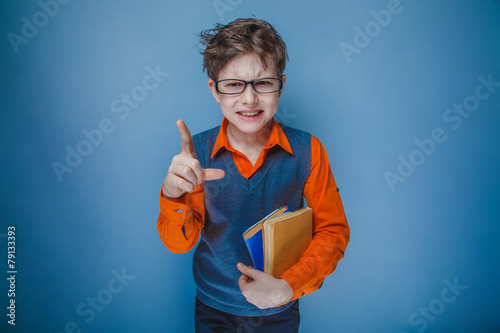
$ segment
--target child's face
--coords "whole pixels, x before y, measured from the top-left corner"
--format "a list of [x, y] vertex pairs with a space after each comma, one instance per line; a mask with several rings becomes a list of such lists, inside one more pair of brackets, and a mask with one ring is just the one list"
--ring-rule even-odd
[[[258, 134], [270, 124], [278, 108], [278, 101], [281, 95], [281, 91], [270, 93], [257, 93], [249, 83], [241, 94], [231, 95], [219, 94], [215, 88], [215, 82], [209, 79], [208, 84], [216, 100], [220, 104], [223, 115], [228, 119], [232, 133], [242, 136], [249, 134]], [[257, 55], [252, 53], [237, 56], [227, 63], [227, 64], [219, 73], [218, 80], [231, 79], [238, 79], [246, 81], [251, 81], [262, 78], [278, 78], [273, 60], [268, 60], [268, 68], [265, 70]], [[286, 76], [282, 75], [283, 85], [286, 80]]]

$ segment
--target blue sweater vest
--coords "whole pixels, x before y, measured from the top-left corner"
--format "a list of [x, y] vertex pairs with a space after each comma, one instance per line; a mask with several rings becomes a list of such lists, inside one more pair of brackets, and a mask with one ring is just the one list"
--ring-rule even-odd
[[275, 314], [287, 308], [291, 303], [279, 307], [262, 310], [247, 302], [239, 289], [238, 280], [241, 275], [235, 264], [240, 261], [247, 265], [253, 265], [242, 236], [243, 232], [272, 211], [286, 204], [293, 211], [302, 207], [304, 186], [310, 173], [311, 145], [311, 136], [307, 133], [281, 125], [293, 151], [293, 156], [277, 145], [270, 149], [262, 165], [250, 179], [243, 177], [237, 168], [229, 151], [223, 148], [211, 159], [212, 153], [220, 126], [193, 136], [193, 143], [197, 157], [203, 168], [212, 168], [223, 169], [226, 175], [223, 179], [205, 182], [205, 224], [202, 230], [199, 244], [193, 256], [193, 273], [197, 288], [197, 296], [205, 304], [221, 311], [241, 316], [257, 316]]

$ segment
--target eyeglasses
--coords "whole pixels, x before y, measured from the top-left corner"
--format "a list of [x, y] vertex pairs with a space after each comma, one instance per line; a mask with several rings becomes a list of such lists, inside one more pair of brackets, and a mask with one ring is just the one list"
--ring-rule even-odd
[[250, 84], [257, 93], [270, 93], [277, 92], [281, 90], [283, 86], [283, 80], [279, 78], [262, 78], [255, 80], [251, 81], [247, 81], [236, 79], [226, 79], [215, 82], [215, 88], [218, 93], [223, 94], [232, 95], [241, 94], [245, 90], [247, 85]]

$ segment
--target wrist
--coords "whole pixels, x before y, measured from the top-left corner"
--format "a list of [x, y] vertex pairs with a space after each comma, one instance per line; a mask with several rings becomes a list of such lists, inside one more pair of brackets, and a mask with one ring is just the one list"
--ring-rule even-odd
[[170, 201], [175, 201], [181, 198], [186, 194], [184, 193], [183, 192], [180, 196], [176, 197], [170, 196], [166, 193], [165, 188], [165, 186], [162, 186], [161, 194], [163, 198], [164, 198]]
[[282, 305], [287, 303], [292, 300], [293, 296], [293, 291], [289, 285], [287, 281], [281, 278], [280, 281], [282, 286], [281, 287], [281, 291], [282, 297], [280, 305]]

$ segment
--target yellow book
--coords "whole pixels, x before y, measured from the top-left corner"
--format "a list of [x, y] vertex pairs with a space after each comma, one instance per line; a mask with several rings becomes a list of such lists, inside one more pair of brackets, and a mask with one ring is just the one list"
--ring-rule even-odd
[[[313, 230], [312, 217], [312, 209], [308, 207], [302, 208], [293, 212], [288, 211], [283, 213], [286, 208], [279, 209], [270, 214], [250, 228], [243, 235], [253, 261], [256, 268], [268, 273], [277, 278], [289, 268], [298, 262], [311, 242]], [[262, 246], [260, 250], [256, 248]]]
[[285, 271], [298, 262], [308, 247], [312, 239], [313, 230], [312, 215], [312, 209], [307, 206], [296, 211], [281, 214], [265, 219], [262, 224], [262, 231], [264, 259], [264, 272], [268, 273], [277, 278], [282, 275]]

